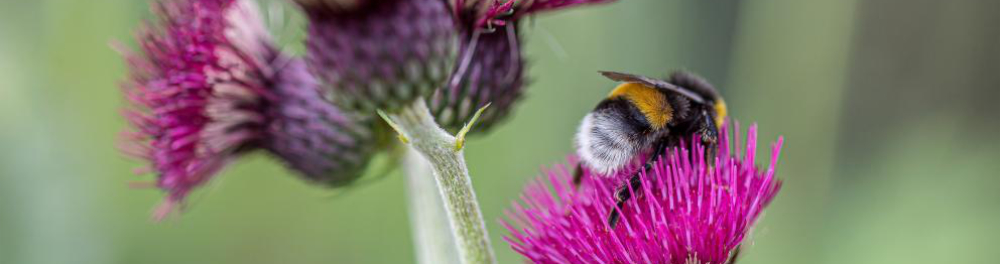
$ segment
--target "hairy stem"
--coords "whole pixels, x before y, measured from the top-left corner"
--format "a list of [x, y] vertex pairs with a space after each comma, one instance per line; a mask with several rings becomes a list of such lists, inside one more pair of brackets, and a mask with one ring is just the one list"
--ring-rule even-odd
[[424, 264], [455, 264], [460, 263], [455, 241], [445, 208], [430, 163], [411, 147], [407, 147], [402, 166], [406, 172], [411, 226], [414, 233], [414, 243], [416, 250], [417, 263]]
[[437, 183], [438, 191], [443, 200], [453, 235], [457, 243], [459, 255], [463, 264], [491, 264], [496, 263], [479, 206], [477, 202], [462, 150], [456, 147], [457, 139], [441, 128], [435, 121], [422, 98], [418, 98], [413, 104], [387, 116], [395, 123], [393, 127], [408, 141], [410, 146], [418, 152], [430, 163], [432, 171]]

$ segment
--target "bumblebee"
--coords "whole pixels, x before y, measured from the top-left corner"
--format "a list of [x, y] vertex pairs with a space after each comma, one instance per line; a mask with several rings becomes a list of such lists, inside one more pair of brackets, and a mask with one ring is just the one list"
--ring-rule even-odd
[[[606, 77], [621, 83], [587, 115], [583, 119], [575, 138], [577, 153], [581, 161], [576, 169], [573, 181], [575, 185], [580, 185], [583, 168], [595, 174], [609, 177], [627, 168], [641, 157], [648, 156], [645, 162], [645, 170], [650, 169], [655, 159], [669, 149], [680, 145], [687, 139], [699, 140], [712, 151], [716, 146], [721, 126], [727, 115], [726, 104], [714, 87], [702, 78], [687, 72], [679, 71], [673, 73], [667, 81], [637, 75], [615, 72], [599, 72]], [[609, 215], [608, 224], [613, 228], [619, 220], [620, 210], [631, 197], [630, 188], [636, 191], [640, 186], [639, 171], [632, 175], [615, 191], [616, 205]], [[715, 155], [710, 151], [708, 155]]]

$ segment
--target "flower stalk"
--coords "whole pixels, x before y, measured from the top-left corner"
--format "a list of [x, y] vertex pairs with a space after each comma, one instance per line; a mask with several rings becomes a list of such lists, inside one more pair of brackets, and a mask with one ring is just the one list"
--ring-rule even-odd
[[406, 173], [410, 220], [413, 236], [417, 263], [426, 264], [459, 264], [458, 252], [444, 205], [443, 199], [439, 193], [436, 180], [429, 162], [418, 153], [413, 147], [406, 147], [402, 166]]
[[[435, 121], [423, 98], [418, 98], [411, 104], [393, 113], [378, 112], [400, 135], [400, 139], [421, 155], [429, 163], [436, 182], [437, 192], [443, 200], [453, 236], [456, 242], [461, 263], [489, 264], [496, 263], [495, 255], [490, 244], [480, 208], [477, 202], [463, 154], [464, 133], [453, 136], [440, 127]], [[467, 126], [471, 126], [475, 122], [473, 118]], [[437, 228], [433, 225], [419, 228]], [[419, 191], [413, 189], [413, 194]]]

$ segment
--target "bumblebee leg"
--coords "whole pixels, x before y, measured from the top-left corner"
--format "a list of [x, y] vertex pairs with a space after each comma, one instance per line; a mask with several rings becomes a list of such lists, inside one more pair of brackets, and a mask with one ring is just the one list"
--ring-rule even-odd
[[[617, 189], [615, 193], [616, 204], [611, 210], [608, 221], [609, 227], [613, 229], [620, 220], [621, 212], [624, 208], [625, 203], [632, 198], [632, 192], [638, 192], [641, 185], [641, 170], [632, 175], [625, 184]], [[652, 167], [652, 163], [647, 163], [642, 171], [647, 171]]]
[[695, 126], [695, 134], [706, 149], [706, 157], [710, 160], [714, 160], [717, 150], [717, 146], [719, 134], [718, 128], [713, 118], [706, 110], [702, 110], [700, 119]]
[[650, 169], [652, 164], [659, 158], [659, 156], [667, 152], [668, 148], [671, 146], [676, 146], [678, 138], [674, 137], [666, 137], [657, 141], [655, 145], [654, 151], [649, 158], [645, 169]]
[[[571, 182], [573, 187], [572, 191], [578, 190], [582, 183], [583, 175], [583, 171], [582, 164], [578, 163], [574, 169], [573, 177]], [[571, 209], [573, 201], [569, 200], [565, 206], [564, 215], [571, 215]]]
[[574, 170], [572, 181], [573, 186], [575, 187], [579, 187], [581, 185], [583, 177], [583, 169], [581, 164], [577, 164]]
[[608, 221], [609, 227], [612, 229], [614, 229], [619, 221], [620, 221], [620, 214], [619, 210], [624, 206], [624, 201], [618, 201], [616, 204], [615, 208], [612, 208]]
[[[621, 210], [623, 209], [625, 204], [631, 197], [633, 192], [637, 192], [641, 186], [641, 181], [640, 174], [644, 171], [649, 172], [652, 168], [652, 166], [659, 156], [666, 152], [670, 146], [676, 145], [677, 138], [671, 137], [665, 137], [658, 140], [655, 144], [654, 151], [648, 159], [642, 170], [637, 172], [629, 178], [628, 182], [617, 189], [615, 193], [616, 204], [609, 214], [608, 222], [610, 227], [614, 228], [620, 219]], [[629, 187], [631, 187], [632, 192], [631, 193]]]
[[734, 264], [741, 253], [742, 245], [738, 245], [733, 251], [732, 254], [728, 260], [725, 264]]

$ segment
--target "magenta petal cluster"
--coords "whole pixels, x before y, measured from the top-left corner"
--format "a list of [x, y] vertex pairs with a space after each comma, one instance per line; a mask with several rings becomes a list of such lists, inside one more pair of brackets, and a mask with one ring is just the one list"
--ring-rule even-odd
[[[155, 10], [163, 20], [157, 25], [150, 25], [138, 33], [142, 54], [125, 54], [131, 66], [131, 76], [123, 86], [131, 107], [124, 112], [135, 130], [125, 132], [126, 141], [123, 148], [126, 152], [150, 161], [150, 167], [145, 169], [160, 174], [156, 185], [170, 194], [157, 214], [161, 216], [188, 194], [191, 189], [203, 183], [227, 162], [242, 144], [253, 140], [261, 135], [236, 125], [264, 118], [251, 111], [226, 111], [240, 108], [240, 102], [252, 103], [266, 95], [264, 77], [270, 70], [262, 65], [269, 49], [262, 42], [268, 38], [253, 10], [247, 10], [240, 0], [199, 0], [195, 1], [162, 1]], [[241, 26], [230, 25], [230, 19], [241, 21]]]
[[695, 141], [690, 149], [677, 148], [660, 157], [651, 170], [641, 173], [642, 188], [631, 190], [635, 197], [624, 205], [621, 222], [614, 228], [610, 228], [607, 222], [609, 212], [615, 202], [613, 192], [620, 184], [621, 178], [596, 177], [585, 172], [585, 180], [578, 188], [571, 185], [573, 160], [570, 167], [557, 167], [527, 186], [520, 202], [507, 212], [508, 219], [504, 223], [511, 233], [505, 238], [513, 249], [535, 263], [601, 263], [724, 264], [730, 259], [762, 212], [779, 190], [782, 183], [773, 176], [782, 141], [781, 137], [773, 146], [770, 165], [766, 170], [755, 167], [757, 127], [751, 126], [745, 147], [740, 157], [739, 141], [732, 142], [729, 132], [724, 132], [715, 160], [706, 160], [706, 148]]
[[124, 87], [130, 106], [124, 111], [132, 126], [125, 133], [123, 151], [151, 163], [139, 173], [151, 172], [158, 175], [155, 186], [167, 192], [166, 202], [153, 215], [158, 219], [165, 216], [193, 190], [209, 180], [228, 163], [251, 151], [266, 150], [311, 183], [332, 187], [347, 185], [360, 177], [374, 151], [374, 137], [362, 118], [338, 108], [324, 97], [320, 84], [308, 69], [305, 60], [279, 53], [265, 28], [256, 4], [251, 0], [163, 0], [156, 10], [162, 20], [140, 31], [138, 38], [142, 53], [125, 55], [131, 65], [131, 74]]

